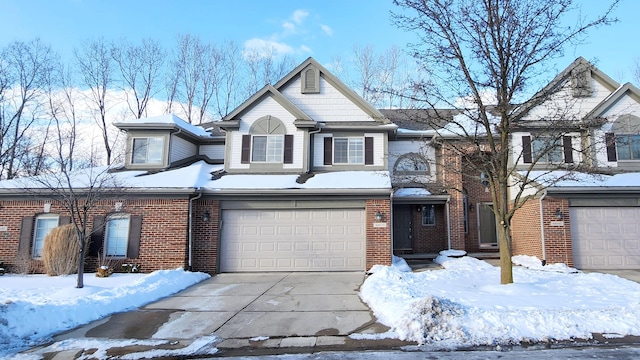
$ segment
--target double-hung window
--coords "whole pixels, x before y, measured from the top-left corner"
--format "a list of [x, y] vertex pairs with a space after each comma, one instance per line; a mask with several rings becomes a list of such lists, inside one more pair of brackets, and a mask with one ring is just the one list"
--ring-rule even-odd
[[252, 143], [251, 158], [252, 162], [283, 163], [284, 135], [254, 135], [252, 138]]
[[334, 157], [333, 162], [336, 164], [364, 164], [364, 138], [360, 137], [352, 137], [348, 138], [334, 138]]
[[617, 160], [640, 160], [640, 135], [621, 135], [615, 134], [615, 141], [617, 152]]
[[164, 144], [164, 137], [158, 136], [154, 137], [139, 137], [133, 139], [132, 148], [132, 153], [131, 164], [138, 164], [159, 165], [163, 164]]
[[129, 236], [130, 216], [125, 214], [123, 215], [113, 215], [108, 218], [105, 232], [105, 255], [113, 257], [127, 257], [127, 252]]
[[51, 230], [59, 225], [59, 216], [56, 214], [43, 214], [45, 215], [40, 215], [35, 218], [35, 223], [33, 240], [32, 253], [32, 258], [39, 258], [42, 256], [42, 252], [45, 238], [51, 231]]
[[532, 151], [534, 158], [539, 158], [538, 162], [543, 163], [563, 163], [563, 149], [561, 145], [559, 140], [549, 137], [539, 137], [531, 140]]

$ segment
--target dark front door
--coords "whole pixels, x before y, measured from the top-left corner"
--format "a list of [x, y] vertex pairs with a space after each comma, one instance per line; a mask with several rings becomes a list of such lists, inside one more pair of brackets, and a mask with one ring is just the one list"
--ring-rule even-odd
[[481, 248], [490, 247], [497, 247], [498, 243], [497, 238], [497, 233], [496, 220], [495, 215], [493, 211], [493, 204], [489, 203], [479, 203], [478, 206], [479, 232], [479, 244]]
[[393, 246], [394, 250], [413, 250], [412, 218], [411, 205], [394, 205], [393, 226], [394, 226], [393, 233], [394, 236], [393, 240], [394, 242]]

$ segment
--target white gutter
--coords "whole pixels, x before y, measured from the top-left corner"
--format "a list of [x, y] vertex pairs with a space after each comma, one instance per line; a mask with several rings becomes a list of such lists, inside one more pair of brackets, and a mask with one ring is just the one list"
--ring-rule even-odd
[[198, 195], [190, 199], [189, 198], [188, 221], [188, 270], [191, 271], [192, 269], [192, 248], [193, 248], [192, 244], [193, 240], [192, 241], [193, 218], [193, 201], [198, 199], [202, 197], [202, 193], [198, 187], [197, 191]]
[[547, 194], [547, 190], [545, 189], [542, 196], [540, 198], [540, 213], [541, 235], [542, 256], [543, 260], [541, 261], [546, 262], [546, 250], [545, 237], [544, 222], [543, 205], [543, 201]]

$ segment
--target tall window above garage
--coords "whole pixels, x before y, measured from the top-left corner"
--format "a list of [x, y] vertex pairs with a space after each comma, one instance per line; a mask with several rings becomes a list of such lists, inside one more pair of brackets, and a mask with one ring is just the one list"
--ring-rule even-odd
[[132, 153], [131, 164], [141, 164], [158, 165], [163, 164], [164, 144], [164, 137], [138, 137], [132, 139]]
[[364, 164], [364, 138], [359, 137], [357, 138], [334, 138], [334, 164]]
[[32, 257], [36, 258], [40, 258], [42, 255], [42, 251], [44, 244], [44, 240], [51, 230], [59, 225], [59, 216], [56, 214], [44, 214], [36, 217], [35, 219], [33, 239], [32, 253]]
[[281, 163], [283, 160], [283, 151], [284, 139], [283, 135], [269, 135], [265, 136], [252, 136], [252, 153], [251, 162], [270, 162]]
[[251, 163], [280, 163], [288, 164], [293, 163], [293, 135], [286, 134], [286, 129], [282, 121], [272, 116], [265, 116], [255, 121], [249, 130], [249, 134], [242, 136], [242, 145], [241, 162], [246, 164]]
[[126, 257], [127, 253], [129, 236], [129, 228], [130, 218], [128, 214], [111, 215], [107, 221], [105, 237], [105, 255], [115, 257]]
[[640, 135], [621, 135], [615, 135], [615, 142], [617, 150], [617, 156], [618, 160], [640, 160]]
[[540, 135], [536, 136], [522, 136], [523, 154], [523, 163], [532, 163], [534, 162], [542, 164], [546, 163], [548, 164], [569, 163], [573, 163], [573, 153], [572, 136], [549, 136]]
[[623, 160], [640, 160], [640, 117], [632, 115], [622, 115], [614, 123], [612, 127], [613, 132], [604, 134], [606, 142], [608, 159], [610, 161]]

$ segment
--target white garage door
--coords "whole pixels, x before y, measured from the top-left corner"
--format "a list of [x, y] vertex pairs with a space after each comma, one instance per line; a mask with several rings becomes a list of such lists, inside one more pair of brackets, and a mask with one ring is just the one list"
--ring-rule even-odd
[[640, 269], [640, 208], [626, 207], [576, 207], [570, 209], [571, 223], [571, 230], [574, 264], [579, 269]]
[[293, 210], [223, 210], [222, 217], [220, 260], [221, 272], [297, 271], [358, 271], [365, 270], [365, 213], [363, 209], [297, 209]]

